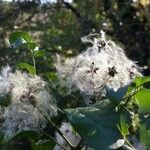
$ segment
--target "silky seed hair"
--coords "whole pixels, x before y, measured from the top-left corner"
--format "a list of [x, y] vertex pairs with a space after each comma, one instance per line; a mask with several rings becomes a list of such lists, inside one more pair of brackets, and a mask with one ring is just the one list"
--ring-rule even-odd
[[10, 67], [6, 65], [6, 67], [2, 69], [0, 77], [0, 96], [4, 96], [8, 94], [10, 95], [10, 104], [6, 107], [4, 109], [0, 109], [0, 111], [3, 110], [3, 115], [1, 112], [1, 118], [3, 118], [3, 120], [0, 124], [0, 128], [1, 132], [3, 132], [5, 136], [5, 138], [10, 138], [18, 132], [28, 130], [33, 130], [38, 132], [42, 129], [46, 127], [47, 121], [44, 117], [42, 113], [42, 112], [47, 114], [52, 117], [57, 115], [57, 111], [56, 107], [55, 102], [49, 90], [48, 91], [47, 83], [38, 76], [37, 75], [33, 76], [30, 75], [24, 72], [17, 70], [14, 72], [12, 72]]
[[89, 35], [82, 38], [82, 42], [89, 45], [85, 51], [74, 57], [65, 59], [65, 61], [62, 61], [63, 59], [59, 57], [56, 66], [57, 70], [57, 74], [60, 80], [60, 86], [69, 88], [68, 89], [68, 93], [65, 94], [70, 94], [70, 93], [78, 90], [84, 95], [85, 99], [85, 103], [88, 104], [90, 103], [90, 99], [95, 95], [95, 93], [99, 95], [105, 95], [106, 91], [106, 89], [112, 89], [116, 92], [119, 88], [130, 84], [136, 76], [140, 75], [141, 77], [141, 74], [138, 67], [135, 63], [135, 62], [129, 59], [126, 55], [123, 49], [113, 41], [110, 39], [106, 37], [105, 33], [101, 30], [100, 34], [89, 34]]

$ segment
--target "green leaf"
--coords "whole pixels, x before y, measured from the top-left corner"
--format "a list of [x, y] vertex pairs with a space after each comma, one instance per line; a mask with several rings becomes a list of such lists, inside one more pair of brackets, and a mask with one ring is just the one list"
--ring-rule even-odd
[[33, 50], [37, 47], [37, 44], [33, 42], [31, 37], [30, 36], [27, 32], [15, 32], [11, 34], [9, 38], [10, 43], [11, 45], [14, 49], [22, 47], [29, 48]]
[[26, 63], [18, 63], [20, 64], [16, 65], [22, 69], [26, 69], [31, 75], [35, 75], [36, 73], [36, 71], [34, 67], [33, 66]]
[[56, 142], [51, 138], [47, 140], [41, 140], [36, 143], [36, 150], [53, 150], [56, 144]]
[[150, 112], [150, 90], [145, 88], [142, 88], [142, 89], [138, 91], [135, 95], [135, 99], [139, 107], [141, 112], [143, 113]]
[[[26, 32], [13, 32], [9, 37], [9, 41], [12, 46], [17, 40], [19, 44], [19, 40], [21, 44], [21, 42], [24, 43], [30, 42], [28, 43], [30, 43], [32, 39], [28, 33]], [[17, 44], [16, 43], [16, 45], [17, 45]]]
[[121, 101], [125, 95], [128, 89], [128, 86], [123, 86], [125, 87], [121, 87], [116, 91], [115, 91], [112, 89], [107, 89], [107, 96], [109, 99], [110, 100], [116, 105], [118, 105]]
[[53, 150], [55, 145], [56, 145], [56, 143], [50, 136], [48, 140], [44, 139], [39, 140], [39, 136], [37, 132], [33, 131], [23, 131], [16, 134], [16, 135], [12, 137], [9, 141], [7, 141], [3, 148], [3, 150], [7, 150], [10, 149], [12, 143], [17, 140], [19, 139], [26, 138], [28, 139], [31, 145], [32, 149], [33, 150]]
[[39, 50], [38, 50], [34, 52], [34, 57], [44, 57], [45, 55], [45, 51]]
[[143, 85], [149, 82], [150, 82], [150, 76], [143, 77], [139, 77], [139, 76], [135, 78], [134, 82], [136, 85], [136, 87]]
[[14, 48], [15, 49], [19, 47], [25, 47], [26, 45], [24, 44], [28, 43], [22, 38], [18, 39], [12, 44], [13, 49]]
[[117, 127], [117, 123], [118, 124], [120, 119], [120, 115], [119, 112], [115, 112], [113, 107], [109, 100], [104, 100], [92, 106], [80, 108], [70, 109], [65, 109], [65, 111], [70, 122], [83, 139], [86, 145], [96, 150], [100, 150], [101, 149], [105, 150], [110, 149], [108, 148], [119, 140], [121, 136]]
[[37, 141], [39, 136], [37, 132], [35, 131], [23, 131], [19, 133], [14, 136], [11, 140], [20, 138], [25, 137], [29, 139], [34, 141], [35, 143]]
[[31, 143], [36, 143], [38, 141], [38, 137], [39, 137], [37, 132], [33, 131], [23, 131], [18, 133], [9, 140], [7, 141], [6, 142], [3, 148], [3, 150], [7, 150], [10, 149], [12, 143], [17, 140], [23, 138], [27, 138], [30, 142]]
[[145, 147], [146, 148], [150, 148], [150, 129], [147, 129], [145, 125], [141, 125], [140, 128], [140, 139], [142, 143]]
[[56, 73], [52, 72], [48, 72], [44, 74], [48, 79], [50, 81], [54, 83], [58, 82], [58, 76], [57, 78]]
[[4, 137], [4, 132], [3, 134], [1, 130], [0, 132], [0, 147], [3, 148], [5, 144], [4, 143], [3, 141]]
[[[28, 43], [21, 40], [20, 42], [20, 39], [18, 40], [12, 45], [14, 49], [21, 48], [27, 49], [32, 50], [30, 49], [34, 50], [37, 46], [37, 44], [33, 42]], [[23, 44], [23, 42], [24, 42], [24, 43]]]
[[148, 83], [150, 82], [150, 76], [143, 77], [137, 76], [132, 83], [128, 88], [127, 93], [129, 93], [136, 89], [137, 88], [141, 86], [143, 86]]
[[120, 123], [121, 124], [117, 125], [119, 130], [121, 133], [123, 137], [129, 135], [129, 126], [131, 126], [127, 123], [126, 118], [125, 116], [121, 115], [120, 118]]
[[10, 93], [8, 93], [4, 95], [0, 95], [0, 105], [4, 106], [8, 106], [10, 104], [11, 100], [11, 98]]
[[33, 50], [37, 47], [37, 44], [34, 42], [28, 42], [24, 44], [24, 46]]
[[150, 114], [148, 117], [147, 114], [145, 118], [145, 115], [140, 115], [140, 121], [141, 123], [146, 125], [146, 127], [150, 128]]

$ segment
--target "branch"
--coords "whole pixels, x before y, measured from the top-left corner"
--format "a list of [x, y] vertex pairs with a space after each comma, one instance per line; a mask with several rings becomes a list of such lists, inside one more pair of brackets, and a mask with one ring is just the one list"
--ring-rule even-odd
[[66, 142], [70, 147], [71, 149], [72, 150], [76, 149], [75, 148], [69, 140], [64, 134], [60, 129], [59, 131], [59, 129], [55, 124], [49, 117], [50, 116], [46, 114], [48, 113], [42, 111], [40, 108], [33, 106], [42, 114], [40, 115], [44, 115], [42, 116], [49, 122], [47, 123], [51, 123], [50, 124], [60, 135]]
[[67, 2], [66, 2], [63, 0], [61, 0], [62, 3], [75, 14], [78, 19], [82, 18], [81, 17], [80, 13], [76, 10], [78, 9], [76, 9], [71, 5]]

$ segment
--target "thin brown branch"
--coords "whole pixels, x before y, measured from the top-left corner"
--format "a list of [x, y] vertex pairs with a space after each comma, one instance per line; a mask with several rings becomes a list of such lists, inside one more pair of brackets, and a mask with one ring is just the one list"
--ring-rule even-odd
[[81, 17], [80, 13], [78, 12], [76, 8], [73, 7], [70, 3], [66, 2], [63, 0], [60, 1], [67, 7], [65, 8], [67, 8], [71, 10], [76, 16], [79, 20]]

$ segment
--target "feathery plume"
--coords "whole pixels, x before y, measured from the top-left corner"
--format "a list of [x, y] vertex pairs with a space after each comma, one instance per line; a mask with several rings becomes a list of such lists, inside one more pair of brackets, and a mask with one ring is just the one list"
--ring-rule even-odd
[[110, 39], [107, 39], [104, 32], [102, 31], [101, 30], [100, 34], [91, 34], [87, 36], [82, 38], [83, 43], [86, 43], [91, 45], [83, 52], [77, 56], [73, 58], [70, 58], [63, 62], [62, 63], [59, 57], [56, 65], [58, 77], [60, 78], [61, 85], [68, 88], [68, 93], [79, 90], [85, 95], [86, 99], [85, 98], [85, 103], [88, 104], [90, 103], [90, 99], [96, 94], [101, 95], [105, 95], [106, 91], [106, 87], [108, 89], [112, 89], [116, 92], [119, 88], [130, 84], [137, 75], [141, 75], [137, 65], [131, 60], [129, 60], [125, 54], [124, 50]]
[[3, 67], [0, 77], [0, 96], [4, 96], [8, 94], [9, 94], [10, 100], [10, 104], [4, 109], [3, 113], [4, 114], [0, 113], [2, 118], [3, 118], [3, 122], [1, 122], [0, 129], [4, 134], [5, 138], [9, 138], [13, 136], [15, 134], [20, 131], [30, 130], [34, 130], [38, 132], [40, 131], [40, 128], [44, 128], [46, 125], [47, 121], [43, 116], [41, 112], [45, 112], [51, 116], [53, 116], [57, 115], [57, 112], [54, 101], [48, 90], [46, 82], [41, 79], [40, 77], [36, 76], [32, 76], [26, 73], [23, 73], [19, 71], [12, 72], [10, 67], [8, 66], [4, 68]]

